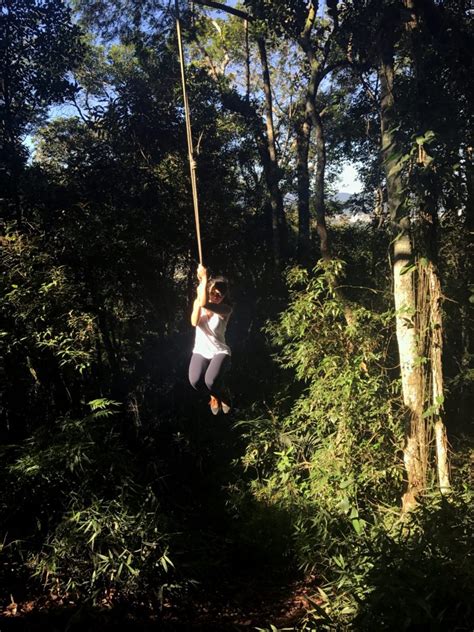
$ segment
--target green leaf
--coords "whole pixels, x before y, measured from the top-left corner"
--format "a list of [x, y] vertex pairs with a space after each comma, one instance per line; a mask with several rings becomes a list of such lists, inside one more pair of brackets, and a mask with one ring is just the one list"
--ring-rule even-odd
[[402, 276], [406, 274], [415, 270], [417, 266], [416, 265], [415, 263], [411, 264], [406, 264], [401, 270], [399, 274]]
[[365, 527], [366, 522], [362, 519], [354, 518], [352, 521], [352, 525], [358, 536], [361, 534]]
[[344, 513], [348, 513], [350, 509], [350, 502], [348, 498], [346, 497], [344, 497], [338, 504], [338, 508]]
[[428, 130], [422, 135], [415, 137], [415, 140], [418, 145], [423, 145], [431, 140], [436, 136], [434, 131], [432, 130]]

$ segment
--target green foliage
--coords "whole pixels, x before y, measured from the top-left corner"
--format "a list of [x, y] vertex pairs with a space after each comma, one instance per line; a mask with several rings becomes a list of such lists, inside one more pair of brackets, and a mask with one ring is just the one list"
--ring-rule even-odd
[[272, 29], [279, 36], [286, 36], [290, 35], [297, 37], [303, 29], [308, 13], [308, 4], [302, 0], [296, 0], [292, 3], [268, 0], [245, 0], [244, 4], [249, 8], [251, 12], [256, 18], [264, 20], [268, 22]]
[[22, 555], [33, 577], [37, 577], [52, 594], [99, 600], [105, 597], [113, 598], [114, 593], [133, 596], [140, 590], [158, 591], [173, 564], [168, 553], [167, 522], [160, 511], [156, 495], [148, 482], [139, 482], [133, 457], [121, 439], [117, 427], [117, 403], [101, 397], [90, 402], [91, 413], [82, 419], [65, 418], [58, 421], [54, 428], [41, 427], [21, 446], [9, 447], [4, 454], [9, 462], [3, 486], [4, 491], [15, 480], [15, 494], [20, 500], [13, 520], [22, 524], [26, 539], [14, 545]]
[[332, 558], [330, 578], [314, 597], [318, 607], [310, 609], [303, 629], [358, 629], [370, 631], [385, 629], [411, 630], [417, 628], [443, 630], [459, 628], [470, 629], [474, 617], [472, 603], [474, 598], [472, 555], [474, 516], [472, 509], [472, 493], [455, 493], [447, 498], [437, 495], [425, 498], [418, 507], [403, 519], [375, 523], [362, 539], [347, 538], [340, 554]]
[[[342, 262], [320, 263], [312, 274], [298, 268], [289, 271], [290, 297], [289, 308], [265, 328], [278, 348], [274, 357], [301, 384], [298, 395], [293, 388], [286, 400], [276, 405], [270, 414], [242, 424], [248, 445], [242, 462], [251, 475], [247, 492], [262, 512], [285, 515], [291, 550], [302, 570], [316, 574], [318, 586], [309, 598], [307, 617], [293, 630], [396, 629], [407, 630], [419, 625], [437, 629], [453, 629], [457, 624], [468, 627], [472, 621], [472, 562], [473, 528], [472, 493], [466, 483], [463, 490], [444, 497], [438, 494], [421, 499], [417, 509], [400, 519], [398, 505], [402, 484], [402, 467], [397, 455], [401, 453], [403, 432], [399, 411], [398, 383], [392, 381], [387, 370], [386, 339], [393, 313], [376, 313], [359, 305], [352, 306], [350, 324], [346, 323], [347, 307], [334, 294], [334, 279], [341, 276]], [[240, 488], [240, 503], [245, 507], [245, 492]]]
[[[339, 630], [363, 630], [369, 632], [384, 630], [409, 630], [420, 629], [439, 630], [470, 629], [474, 620], [473, 601], [474, 597], [472, 560], [474, 516], [472, 492], [459, 492], [444, 498], [439, 495], [425, 497], [419, 506], [402, 520], [395, 517], [375, 522], [366, 532], [363, 539], [349, 535], [341, 546], [340, 552], [329, 559], [330, 571], [324, 584], [307, 596], [309, 604], [307, 613], [298, 626], [284, 629], [311, 632]], [[279, 629], [271, 624], [264, 632]]]
[[125, 481], [119, 497], [111, 500], [93, 496], [86, 505], [83, 498], [73, 495], [62, 519], [48, 535], [44, 542], [44, 548], [27, 560], [34, 577], [38, 577], [55, 595], [62, 596], [72, 594], [82, 599], [87, 598], [98, 600], [118, 592], [124, 597], [133, 597], [140, 591], [158, 592], [173, 564], [168, 555], [167, 539], [164, 520], [157, 510], [156, 500], [150, 490], [134, 487]]
[[69, 75], [78, 64], [83, 52], [79, 28], [73, 24], [70, 8], [60, 0], [13, 0], [2, 4], [0, 15], [1, 50], [0, 59], [0, 84], [2, 88], [2, 98], [0, 104], [0, 171], [2, 179], [2, 195], [0, 199], [0, 209], [4, 218], [21, 217], [20, 186], [20, 177], [27, 161], [27, 152], [22, 144], [23, 139], [45, 116], [48, 106], [55, 103], [63, 103], [65, 99], [73, 97], [76, 89]]
[[[44, 113], [45, 107], [52, 103], [60, 103], [75, 93], [75, 88], [68, 75], [78, 64], [84, 51], [80, 40], [81, 32], [77, 25], [72, 24], [71, 9], [61, 0], [13, 0], [2, 7], [1, 22], [4, 45], [4, 53], [0, 59], [0, 72], [5, 82], [5, 98], [3, 105], [7, 114], [6, 119], [11, 128], [7, 130], [17, 138]], [[6, 133], [2, 140], [8, 140]], [[16, 98], [21, 93], [22, 99]]]
[[342, 262], [319, 264], [311, 276], [304, 270], [297, 268], [289, 271], [290, 301], [288, 309], [282, 313], [278, 322], [268, 324], [267, 329], [278, 349], [275, 356], [280, 365], [293, 372], [301, 384], [300, 393], [291, 405], [284, 404], [269, 418], [262, 417], [245, 425], [245, 434], [248, 444], [243, 463], [258, 474], [251, 483], [251, 492], [259, 502], [284, 509], [294, 517], [293, 547], [302, 568], [312, 570], [326, 564], [328, 557], [337, 552], [340, 542], [335, 533], [362, 537], [368, 523], [373, 520], [373, 508], [383, 503], [394, 503], [401, 490], [402, 470], [396, 452], [401, 446], [402, 430], [398, 414], [398, 390], [385, 369], [385, 331], [392, 317], [389, 312], [377, 314], [361, 306], [353, 307], [351, 325], [345, 321], [345, 306], [334, 293], [334, 278], [341, 274]]
[[91, 312], [81, 308], [80, 292], [70, 268], [58, 264], [54, 257], [42, 249], [44, 234], [28, 235], [8, 230], [1, 238], [3, 246], [0, 264], [3, 271], [0, 309], [7, 329], [3, 331], [2, 343], [5, 354], [14, 354], [23, 349], [28, 359], [28, 368], [36, 381], [40, 381], [37, 371], [36, 360], [38, 356], [49, 355], [56, 357], [59, 366], [81, 373], [90, 367], [94, 351], [94, 344], [97, 333], [95, 319]]

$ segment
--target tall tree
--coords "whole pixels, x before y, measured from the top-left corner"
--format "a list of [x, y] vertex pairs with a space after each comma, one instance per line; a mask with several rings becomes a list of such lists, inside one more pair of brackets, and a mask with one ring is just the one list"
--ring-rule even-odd
[[294, 125], [296, 140], [296, 165], [298, 204], [298, 250], [300, 260], [308, 263], [310, 239], [310, 190], [309, 153], [312, 137], [314, 137], [315, 157], [314, 190], [314, 206], [316, 218], [316, 229], [320, 243], [321, 256], [327, 260], [332, 258], [326, 221], [325, 198], [327, 155], [323, 113], [326, 105], [320, 94], [324, 82], [332, 72], [346, 63], [346, 55], [338, 44], [338, 37], [340, 10], [338, 3], [330, 2], [324, 7], [318, 2], [295, 2], [290, 5], [284, 2], [268, 2], [264, 0], [249, 0], [245, 3], [252, 8], [254, 12], [263, 16], [270, 28], [279, 36], [283, 36], [303, 52], [302, 71], [306, 77], [306, 86], [297, 106]]
[[27, 154], [22, 143], [25, 137], [42, 118], [51, 104], [60, 103], [74, 94], [75, 87], [66, 74], [77, 66], [83, 50], [80, 39], [80, 29], [71, 22], [71, 10], [63, 0], [3, 0], [0, 13], [0, 126], [0, 171], [3, 182], [3, 195], [2, 204], [7, 215], [21, 221], [22, 211], [18, 186], [21, 173], [26, 161]]
[[[379, 73], [381, 89], [380, 99], [381, 103], [381, 144], [382, 158], [385, 171], [389, 211], [395, 235], [393, 245], [393, 265], [394, 299], [396, 318], [396, 328], [404, 404], [406, 408], [406, 424], [404, 460], [407, 477], [407, 489], [404, 496], [404, 508], [412, 507], [417, 495], [426, 489], [427, 449], [427, 437], [425, 423], [423, 416], [423, 384], [416, 325], [416, 315], [417, 309], [415, 297], [412, 235], [409, 210], [405, 201], [405, 193], [401, 173], [403, 152], [396, 134], [398, 123], [395, 107], [395, 44], [401, 27], [399, 11], [393, 9], [382, 16], [380, 27], [380, 66]], [[394, 24], [398, 25], [398, 29], [394, 29]]]
[[[439, 486], [443, 492], [449, 489], [446, 430], [441, 416], [444, 398], [442, 365], [443, 327], [441, 304], [442, 295], [438, 264], [439, 234], [437, 229], [441, 211], [445, 216], [452, 211], [443, 200], [459, 160], [459, 135], [464, 133], [464, 97], [455, 80], [442, 100], [438, 96], [445, 91], [444, 79], [448, 74], [455, 79], [456, 74], [450, 66], [450, 58], [460, 56], [453, 50], [447, 55], [444, 30], [450, 29], [458, 33], [460, 41], [465, 41], [463, 7], [459, 5], [450, 14], [432, 2], [407, 1], [380, 3], [368, 2], [354, 6], [353, 41], [357, 47], [358, 62], [370, 67], [374, 58], [379, 60], [381, 144], [382, 163], [384, 167], [388, 206], [393, 229], [393, 276], [397, 334], [403, 395], [407, 417], [406, 442], [404, 453], [407, 481], [403, 504], [405, 508], [413, 507], [418, 495], [427, 489], [430, 469], [433, 465], [430, 436], [434, 430]], [[458, 92], [462, 107], [458, 108], [449, 94]]]
[[[258, 14], [244, 12], [234, 8], [205, 0], [199, 0], [198, 4], [220, 9], [237, 17], [233, 24], [238, 24], [237, 33], [245, 40], [247, 48], [250, 39], [249, 34], [256, 41], [261, 69], [261, 81], [263, 93], [263, 106], [259, 106], [249, 98], [250, 76], [249, 66], [250, 62], [250, 50], [248, 47], [246, 57], [247, 73], [247, 90], [244, 97], [225, 75], [225, 70], [229, 61], [225, 30], [219, 27], [211, 34], [211, 41], [218, 37], [219, 46], [212, 46], [214, 53], [225, 50], [225, 64], [219, 64], [210, 50], [209, 44], [194, 30], [194, 40], [203, 56], [209, 71], [221, 91], [223, 106], [243, 117], [254, 133], [268, 191], [271, 214], [271, 239], [275, 264], [278, 268], [288, 257], [288, 231], [280, 182], [281, 177], [274, 120], [274, 113], [272, 87], [265, 34], [264, 24], [257, 21]], [[263, 112], [265, 124], [262, 123], [261, 110]], [[210, 33], [205, 29], [201, 29], [201, 33]]]

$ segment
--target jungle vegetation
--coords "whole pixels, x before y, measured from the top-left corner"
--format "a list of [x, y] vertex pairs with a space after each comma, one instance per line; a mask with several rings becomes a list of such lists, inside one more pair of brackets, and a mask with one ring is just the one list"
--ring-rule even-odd
[[[216, 606], [206, 629], [317, 630], [472, 630], [474, 624], [472, 351], [473, 93], [473, 11], [468, 0], [245, 0], [227, 3], [180, 1], [205, 265], [231, 280], [234, 309], [227, 336], [233, 353], [229, 384], [234, 397], [231, 415], [212, 417], [207, 402], [186, 382], [193, 337], [189, 317], [196, 286], [197, 252], [175, 27], [176, 3], [163, 0], [2, 0], [0, 15], [0, 207], [1, 211], [0, 378], [0, 607], [2, 620], [28, 619], [28, 610], [71, 608], [68, 629], [87, 629], [85, 606], [122, 622], [133, 616], [197, 626], [203, 615], [192, 608], [201, 598], [219, 605], [218, 591], [237, 592], [245, 585], [263, 594], [268, 583], [292, 594], [295, 585], [304, 586], [304, 599], [285, 621], [269, 608], [243, 622]], [[355, 166], [362, 190], [341, 201], [337, 179], [347, 163]]]

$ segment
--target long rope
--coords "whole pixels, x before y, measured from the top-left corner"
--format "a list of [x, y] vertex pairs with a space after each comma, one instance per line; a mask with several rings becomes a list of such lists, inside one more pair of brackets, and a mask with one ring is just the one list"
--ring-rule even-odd
[[176, 14], [176, 27], [180, 62], [183, 99], [185, 114], [188, 154], [193, 202], [196, 232], [199, 257], [199, 263], [203, 265], [203, 260], [201, 240], [200, 223], [198, 198], [196, 174], [196, 162], [194, 158], [194, 153], [189, 105], [187, 93], [185, 66], [182, 41], [178, 0], [175, 0]]

